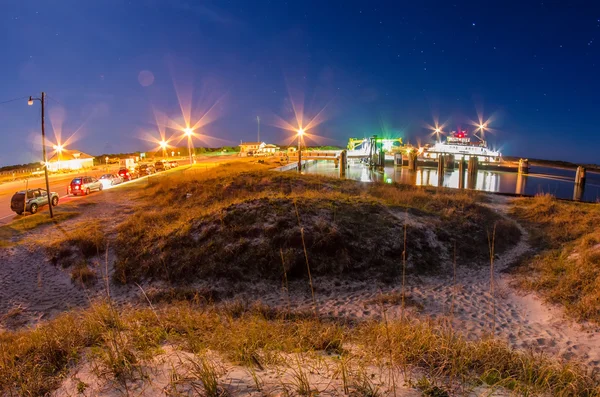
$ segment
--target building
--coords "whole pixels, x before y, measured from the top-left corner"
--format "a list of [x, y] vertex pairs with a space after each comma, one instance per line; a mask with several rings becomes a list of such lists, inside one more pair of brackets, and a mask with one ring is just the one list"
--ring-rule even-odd
[[260, 149], [261, 145], [265, 145], [265, 143], [257, 142], [241, 142], [239, 146], [240, 148], [240, 156], [244, 157], [250, 155], [248, 154], [253, 155], [254, 153]]
[[264, 142], [243, 142], [239, 145], [240, 149], [240, 156], [245, 157], [243, 156], [270, 155], [275, 155], [280, 149], [279, 147], [273, 144], [267, 144]]
[[274, 154], [279, 151], [280, 148], [277, 146], [273, 144], [265, 144], [260, 150], [259, 148], [259, 153], [271, 154], [275, 155]]
[[88, 154], [74, 150], [69, 150], [63, 149], [63, 150], [54, 154], [48, 161], [48, 170], [54, 172], [62, 170], [76, 170], [93, 167], [94, 157]]

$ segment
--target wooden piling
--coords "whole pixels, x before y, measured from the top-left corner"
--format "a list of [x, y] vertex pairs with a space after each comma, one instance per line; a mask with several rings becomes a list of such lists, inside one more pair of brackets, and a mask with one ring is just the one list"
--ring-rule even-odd
[[578, 185], [584, 186], [585, 185], [586, 173], [586, 169], [583, 167], [578, 165], [575, 178], [575, 184]]
[[408, 154], [408, 166], [409, 170], [414, 171], [416, 171], [417, 165], [417, 155], [414, 151], [410, 151]]
[[455, 155], [451, 154], [446, 154], [444, 155], [445, 163], [445, 169], [452, 170], [455, 168]]
[[478, 158], [475, 156], [470, 156], [468, 162], [468, 168], [467, 175], [468, 173], [467, 180], [467, 184], [469, 189], [475, 189], [478, 169]]
[[575, 178], [573, 200], [577, 201], [581, 201], [584, 193], [586, 177], [586, 168], [578, 165]]
[[465, 161], [462, 157], [458, 162], [459, 174], [459, 189], [464, 189], [465, 187], [465, 165], [466, 165]]
[[519, 162], [518, 169], [518, 173], [521, 174], [528, 174], [529, 170], [529, 168], [528, 159], [520, 159]]
[[397, 167], [402, 167], [403, 165], [403, 157], [401, 153], [395, 153], [394, 156], [394, 166]]
[[347, 162], [347, 151], [343, 149], [340, 153], [339, 158], [339, 165], [340, 177], [342, 177], [342, 178], [346, 176]]
[[438, 185], [440, 188], [443, 184], [444, 178], [444, 173], [446, 156], [444, 155], [439, 155], [438, 158], [438, 167], [437, 171], [438, 175]]

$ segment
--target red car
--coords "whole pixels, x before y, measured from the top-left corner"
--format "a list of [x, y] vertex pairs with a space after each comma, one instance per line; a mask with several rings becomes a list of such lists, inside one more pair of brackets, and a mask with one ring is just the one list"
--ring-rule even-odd
[[133, 172], [126, 168], [122, 168], [118, 170], [118, 175], [123, 178], [124, 181], [129, 181], [138, 177], [137, 173]]

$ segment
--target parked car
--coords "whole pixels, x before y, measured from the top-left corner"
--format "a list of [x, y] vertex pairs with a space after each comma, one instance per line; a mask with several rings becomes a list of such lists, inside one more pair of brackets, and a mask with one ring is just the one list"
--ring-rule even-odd
[[95, 190], [100, 191], [103, 189], [103, 184], [95, 178], [87, 176], [83, 176], [81, 177], [77, 177], [72, 180], [68, 188], [68, 193], [75, 195], [80, 195], [78, 194], [86, 195]]
[[143, 176], [150, 175], [156, 172], [154, 166], [150, 164], [140, 164], [136, 169], [140, 176]]
[[165, 171], [166, 169], [165, 164], [161, 161], [159, 161], [154, 164], [156, 172], [158, 172]]
[[129, 181], [135, 179], [139, 177], [138, 173], [127, 168], [120, 168], [118, 172], [118, 176], [120, 176], [123, 180], [124, 181]]
[[171, 168], [175, 168], [179, 166], [179, 163], [176, 161], [172, 161], [171, 160], [170, 165]]
[[103, 188], [109, 188], [112, 186], [117, 185], [123, 182], [123, 180], [119, 175], [113, 174], [103, 174], [99, 179], [103, 186]]
[[[26, 191], [19, 191], [14, 194], [11, 200], [11, 210], [20, 215], [27, 211], [33, 214], [37, 212], [40, 207], [48, 204], [48, 195], [46, 190], [37, 188], [39, 189], [29, 189]], [[50, 194], [53, 206], [58, 206], [59, 196], [55, 191]]]

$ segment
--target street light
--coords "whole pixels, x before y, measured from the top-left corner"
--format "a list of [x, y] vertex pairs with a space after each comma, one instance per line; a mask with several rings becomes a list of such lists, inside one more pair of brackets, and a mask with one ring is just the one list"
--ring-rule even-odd
[[480, 138], [483, 142], [484, 140], [484, 130], [486, 127], [486, 125], [485, 124], [481, 124], [478, 126], [478, 130], [479, 129], [481, 134]]
[[42, 143], [43, 157], [43, 161], [45, 165], [44, 169], [46, 186], [50, 216], [53, 219], [53, 210], [49, 183], [48, 174], [48, 163], [46, 157], [45, 132], [45, 94], [43, 91], [40, 98], [34, 98], [30, 96], [28, 102], [29, 106], [33, 105], [33, 101], [37, 100], [41, 102], [41, 123]]
[[53, 149], [57, 152], [57, 161], [58, 159], [57, 165], [57, 169], [60, 170], [60, 158], [63, 148], [63, 146], [61, 145], [53, 145]]
[[161, 140], [159, 144], [162, 149], [163, 154], [163, 158], [164, 158], [168, 157], [166, 155], [167, 142], [163, 140]]
[[297, 130], [298, 136], [298, 172], [301, 172], [302, 165], [301, 152], [301, 140], [304, 133], [304, 129], [300, 128]]
[[188, 137], [188, 150], [189, 154], [190, 164], [191, 166], [193, 164], [192, 155], [193, 142], [192, 141], [193, 131], [190, 127], [186, 127], [184, 130], [185, 135]]

